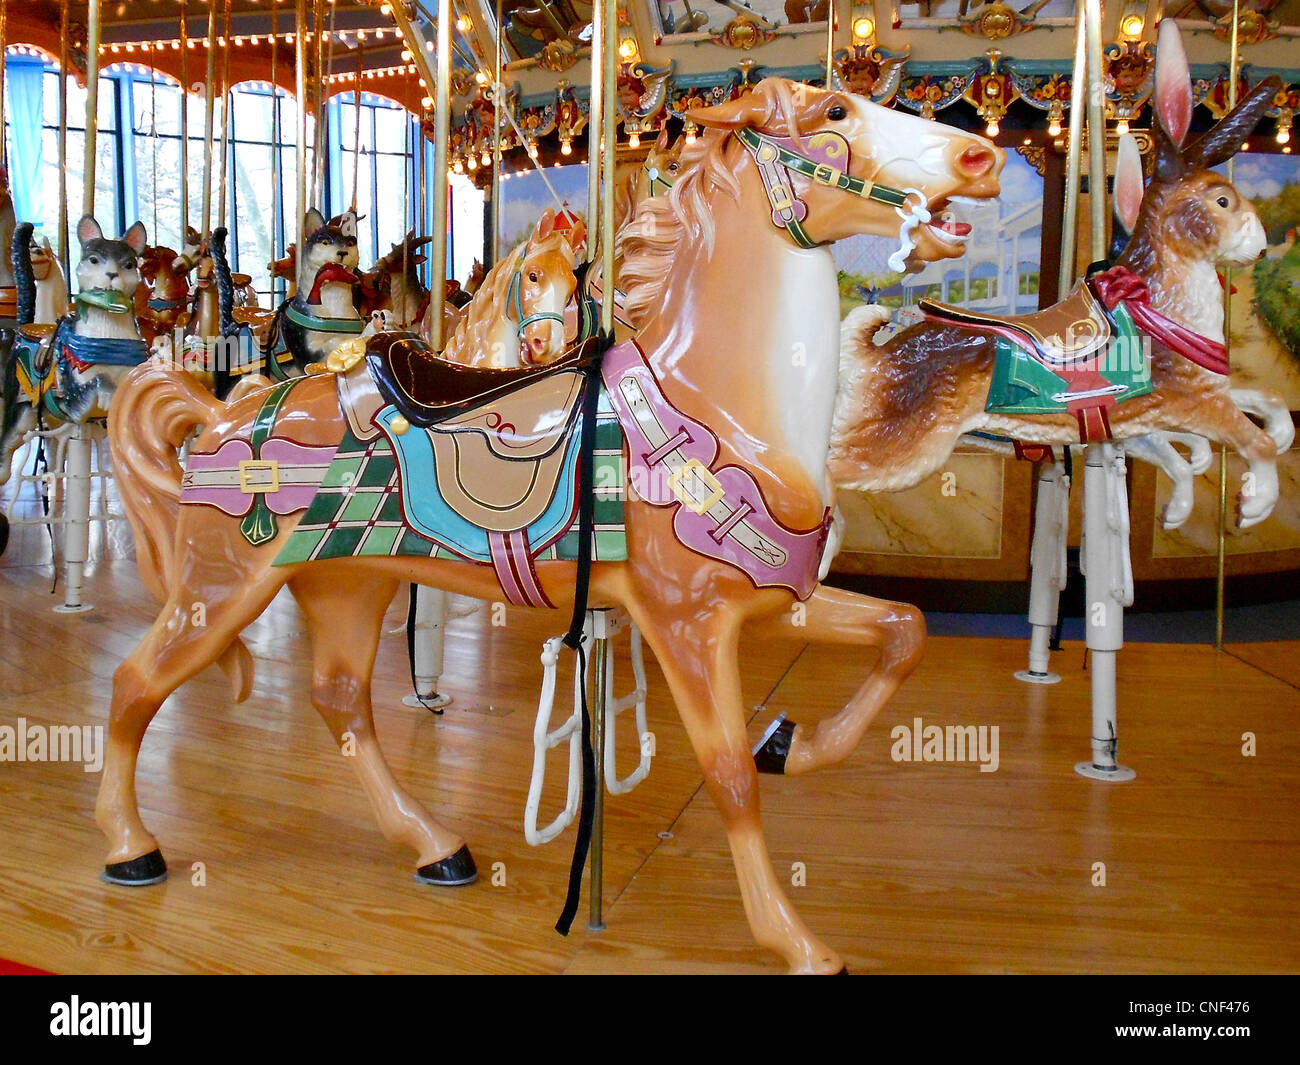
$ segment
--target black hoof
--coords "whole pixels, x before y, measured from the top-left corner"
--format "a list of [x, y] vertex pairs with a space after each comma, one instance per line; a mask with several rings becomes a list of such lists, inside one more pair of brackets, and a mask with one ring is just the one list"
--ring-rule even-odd
[[790, 751], [795, 724], [781, 715], [771, 725], [752, 753], [757, 770], [762, 773], [777, 774], [784, 774], [786, 762]]
[[159, 849], [137, 858], [122, 862], [107, 864], [100, 878], [106, 883], [122, 886], [135, 887], [149, 886], [163, 882], [167, 877], [167, 866]]
[[476, 865], [467, 846], [462, 846], [458, 851], [445, 858], [420, 868], [415, 875], [417, 882], [441, 886], [462, 886], [474, 882], [478, 876]]

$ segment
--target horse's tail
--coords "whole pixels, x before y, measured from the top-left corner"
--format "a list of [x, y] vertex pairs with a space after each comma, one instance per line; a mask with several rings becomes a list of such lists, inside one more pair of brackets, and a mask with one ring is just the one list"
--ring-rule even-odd
[[[168, 601], [177, 581], [177, 543], [182, 473], [177, 454], [195, 429], [218, 420], [225, 406], [197, 383], [190, 373], [149, 361], [133, 369], [114, 395], [108, 419], [109, 442], [116, 486], [135, 537], [138, 568], [144, 584], [159, 603]], [[253, 676], [252, 657], [237, 637], [221, 656], [219, 663], [230, 680], [236, 701], [243, 701], [251, 691]]]
[[24, 222], [15, 227], [11, 250], [11, 258], [17, 298], [17, 322], [20, 326], [32, 323], [35, 317], [36, 289], [33, 267], [31, 261], [31, 240], [34, 227], [31, 222]]

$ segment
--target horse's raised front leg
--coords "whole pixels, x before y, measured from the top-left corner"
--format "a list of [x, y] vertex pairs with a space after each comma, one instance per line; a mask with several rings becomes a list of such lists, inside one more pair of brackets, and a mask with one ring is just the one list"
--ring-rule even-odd
[[766, 635], [813, 642], [880, 647], [881, 659], [844, 709], [811, 727], [791, 723], [782, 716], [754, 753], [761, 771], [793, 775], [840, 762], [856, 747], [875, 716], [919, 662], [924, 648], [926, 631], [922, 613], [910, 605], [880, 600], [820, 584], [801, 612], [794, 610], [763, 622], [754, 629]]
[[103, 773], [95, 811], [95, 820], [110, 842], [104, 879], [117, 884], [140, 886], [157, 882], [165, 876], [166, 867], [157, 842], [140, 818], [135, 788], [135, 775], [139, 751], [147, 728], [165, 700], [184, 683], [223, 655], [246, 625], [262, 612], [281, 586], [280, 574], [274, 571], [218, 600], [206, 599], [184, 586], [173, 591], [143, 640], [115, 672]]
[[382, 753], [374, 728], [371, 699], [371, 679], [384, 617], [399, 584], [396, 580], [355, 573], [355, 564], [340, 573], [325, 565], [296, 574], [288, 584], [307, 617], [313, 652], [312, 700], [345, 755], [349, 755], [386, 839], [412, 848], [417, 854], [418, 880], [445, 886], [465, 885], [476, 879], [477, 871], [464, 839], [433, 819], [421, 804], [398, 784]]
[[658, 623], [634, 609], [634, 618], [662, 667], [706, 781], [707, 788], [723, 820], [738, 877], [743, 904], [754, 938], [759, 944], [781, 955], [794, 973], [837, 973], [844, 967], [838, 955], [814, 936], [795, 911], [773, 870], [761, 824], [758, 777], [747, 743], [738, 659], [739, 616], [721, 608], [674, 625]]

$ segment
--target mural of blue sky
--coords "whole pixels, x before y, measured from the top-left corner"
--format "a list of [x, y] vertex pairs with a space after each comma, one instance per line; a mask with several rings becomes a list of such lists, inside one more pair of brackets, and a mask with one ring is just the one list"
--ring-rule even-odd
[[[1250, 200], [1257, 201], [1269, 199], [1279, 194], [1286, 185], [1300, 183], [1300, 161], [1293, 156], [1281, 154], [1243, 153], [1235, 157], [1234, 164], [1233, 181], [1236, 188]], [[1227, 173], [1227, 165], [1215, 168], [1217, 172]]]
[[[537, 221], [546, 209], [555, 207], [555, 201], [535, 167], [518, 174], [503, 176], [503, 190], [501, 220], [501, 246], [498, 250], [501, 259], [530, 235]], [[583, 164], [545, 167], [545, 175], [560, 198], [581, 214], [585, 214], [587, 195], [587, 165]]]

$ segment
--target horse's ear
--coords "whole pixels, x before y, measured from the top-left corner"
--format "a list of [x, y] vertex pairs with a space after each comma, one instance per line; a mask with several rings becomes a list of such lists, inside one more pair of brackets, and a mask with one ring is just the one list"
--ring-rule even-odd
[[309, 238], [323, 226], [325, 225], [325, 220], [323, 216], [315, 207], [309, 209], [304, 218], [304, 238]]
[[92, 240], [101, 239], [103, 235], [101, 228], [93, 216], [85, 213], [79, 221], [76, 232], [79, 242], [84, 246]]
[[585, 246], [587, 235], [586, 225], [583, 220], [575, 218], [573, 220], [571, 228], [567, 238], [567, 242], [575, 253], [580, 249]]
[[1154, 98], [1154, 113], [1175, 146], [1181, 146], [1190, 126], [1193, 103], [1190, 70], [1178, 27], [1174, 19], [1165, 17], [1160, 24], [1157, 53]]
[[540, 240], [549, 236], [554, 229], [556, 218], [556, 212], [551, 208], [547, 208], [542, 214], [535, 228], [534, 235], [535, 239]]
[[127, 231], [121, 239], [138, 255], [142, 255], [147, 245], [147, 234], [143, 223], [137, 220]]
[[771, 92], [765, 79], [751, 92], [722, 104], [701, 108], [692, 108], [685, 113], [685, 118], [703, 127], [731, 130], [756, 126], [762, 127], [768, 123], [775, 109]]
[[1130, 134], [1126, 134], [1119, 140], [1114, 189], [1114, 201], [1116, 213], [1124, 228], [1131, 234], [1134, 230], [1144, 193], [1144, 187], [1141, 156], [1136, 139]]
[[1274, 75], [1263, 80], [1213, 127], [1190, 145], [1183, 153], [1188, 166], [1208, 168], [1221, 164], [1240, 151], [1245, 140], [1253, 131], [1271, 105], [1275, 96], [1282, 88], [1281, 79]]

